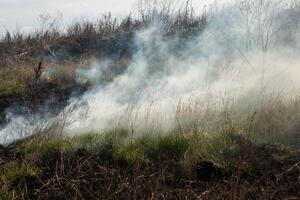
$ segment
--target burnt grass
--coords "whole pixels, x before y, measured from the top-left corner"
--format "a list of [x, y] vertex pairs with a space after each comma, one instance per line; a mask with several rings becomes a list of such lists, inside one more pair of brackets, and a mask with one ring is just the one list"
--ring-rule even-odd
[[[256, 144], [241, 136], [236, 136], [234, 154], [229, 165], [225, 167], [219, 166], [213, 162], [200, 158], [194, 162], [189, 173], [183, 169], [180, 160], [176, 160], [171, 157], [158, 156], [139, 162], [131, 162], [125, 159], [115, 158], [109, 146], [104, 147], [80, 148], [69, 151], [63, 151], [60, 147], [50, 148], [41, 154], [40, 159], [34, 159], [21, 150], [24, 146], [31, 143], [33, 139], [26, 139], [7, 146], [0, 146], [0, 170], [4, 177], [13, 166], [21, 166], [25, 163], [35, 169], [35, 173], [31, 173], [28, 169], [8, 179], [2, 178], [0, 184], [0, 199], [250, 199], [298, 199], [300, 195], [300, 152], [290, 151], [275, 145]], [[164, 151], [158, 154], [163, 155]]]
[[68, 103], [69, 98], [81, 95], [88, 89], [81, 85], [74, 83], [68, 87], [62, 88], [57, 83], [51, 82], [46, 83], [42, 82], [37, 84], [33, 83], [27, 85], [25, 91], [21, 93], [16, 93], [0, 94], [0, 126], [5, 124], [9, 122], [9, 119], [6, 118], [7, 114], [7, 111], [12, 110], [13, 114], [17, 115], [28, 116], [37, 113], [42, 113], [43, 109], [47, 107], [47, 113], [55, 115], [61, 111]]

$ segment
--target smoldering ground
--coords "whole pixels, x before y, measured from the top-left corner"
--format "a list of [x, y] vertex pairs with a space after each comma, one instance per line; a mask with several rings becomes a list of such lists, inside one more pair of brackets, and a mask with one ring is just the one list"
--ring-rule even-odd
[[[243, 113], [248, 116], [252, 112], [259, 109], [273, 99], [278, 97], [287, 103], [298, 95], [300, 87], [300, 61], [298, 57], [299, 50], [300, 4], [296, 1], [248, 1], [236, 1], [217, 8], [212, 8], [207, 11], [207, 23], [204, 30], [187, 36], [182, 39], [180, 33], [175, 34], [170, 37], [165, 34], [165, 26], [163, 22], [162, 13], [156, 15], [149, 24], [134, 32], [134, 44], [135, 50], [125, 72], [113, 78], [111, 82], [102, 83], [104, 72], [109, 66], [112, 61], [108, 59], [96, 61], [86, 68], [77, 70], [78, 81], [88, 81], [92, 82], [93, 87], [79, 98], [70, 99], [70, 105], [65, 109], [73, 111], [63, 116], [71, 122], [66, 124], [63, 130], [64, 134], [78, 134], [92, 132], [101, 132], [108, 129], [117, 128], [133, 129], [135, 133], [145, 132], [152, 133], [168, 133], [179, 126], [184, 127], [189, 125], [193, 117], [182, 114], [188, 108], [192, 109], [197, 119], [193, 126], [201, 128], [206, 127], [203, 123], [208, 120], [201, 121], [207, 110], [220, 111], [226, 107], [236, 111], [238, 117]], [[12, 132], [16, 133], [21, 128], [14, 128], [19, 121], [26, 124], [28, 120], [17, 116], [13, 116], [11, 122], [0, 131], [1, 138], [4, 138]], [[32, 134], [40, 124], [39, 120], [34, 121], [31, 126], [26, 126], [29, 130], [27, 135]], [[75, 105], [82, 104], [83, 101], [85, 106], [72, 109]]]

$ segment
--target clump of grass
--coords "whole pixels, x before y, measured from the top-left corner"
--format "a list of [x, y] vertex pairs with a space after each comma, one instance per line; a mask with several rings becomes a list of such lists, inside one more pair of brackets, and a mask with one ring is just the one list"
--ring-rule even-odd
[[50, 153], [54, 151], [66, 149], [71, 145], [66, 141], [61, 140], [57, 139], [43, 139], [36, 137], [38, 138], [33, 138], [32, 140], [27, 143], [23, 145], [19, 146], [17, 150], [22, 154], [25, 155], [26, 160], [36, 161], [40, 159], [43, 155]]
[[142, 148], [135, 143], [130, 142], [132, 141], [126, 140], [122, 140], [124, 141], [120, 142], [113, 147], [113, 158], [116, 160], [124, 161], [130, 164], [138, 164], [139, 162], [143, 162], [144, 160], [145, 155], [143, 153]]
[[230, 162], [233, 161], [229, 158], [234, 155], [234, 149], [233, 151], [234, 143], [234, 138], [232, 134], [224, 134], [216, 133], [218, 134], [213, 134], [204, 136], [200, 136], [196, 134], [192, 136], [191, 136], [190, 140], [191, 144], [191, 148], [189, 149], [190, 157], [191, 155], [193, 161], [196, 161], [200, 159], [210, 160], [223, 166], [227, 166], [232, 163]]
[[0, 191], [0, 199], [6, 200], [11, 199], [16, 199], [16, 196], [22, 196], [15, 193], [17, 192], [13, 191]]
[[34, 76], [34, 72], [29, 66], [25, 66], [21, 65], [22, 66], [17, 66], [4, 68], [0, 70], [0, 78], [1, 82], [0, 87], [0, 95], [5, 95], [15, 93], [23, 93], [26, 91], [26, 87], [27, 85]]
[[143, 139], [146, 141], [138, 141], [145, 144], [141, 147], [143, 148], [143, 152], [148, 159], [155, 161], [163, 161], [161, 162], [168, 161], [179, 161], [184, 158], [184, 156], [189, 146], [188, 140], [185, 138], [181, 136], [177, 135], [170, 135], [166, 136], [158, 137], [160, 136], [145, 138]]
[[25, 92], [25, 88], [21, 85], [18, 85], [18, 83], [13, 81], [6, 81], [2, 83], [1, 82], [0, 89], [0, 93], [1, 95], [5, 95], [12, 94], [21, 93]]
[[24, 162], [20, 163], [12, 162], [8, 164], [7, 164], [5, 169], [2, 175], [1, 176], [1, 180], [6, 183], [19, 183], [24, 180], [31, 177], [35, 177], [37, 175], [38, 171], [38, 169], [33, 163], [29, 162]]
[[[72, 149], [85, 148], [90, 149], [97, 148], [103, 141], [104, 136], [102, 134], [92, 133], [87, 133], [89, 134], [80, 135], [72, 137], [67, 138], [64, 140], [67, 140], [69, 144], [70, 144]], [[70, 149], [69, 147], [65, 147], [65, 149]]]

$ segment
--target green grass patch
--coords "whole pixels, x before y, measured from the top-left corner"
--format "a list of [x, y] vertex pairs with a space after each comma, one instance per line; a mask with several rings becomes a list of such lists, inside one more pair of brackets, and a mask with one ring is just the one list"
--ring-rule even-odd
[[26, 85], [32, 80], [34, 76], [34, 72], [33, 69], [28, 66], [10, 66], [12, 67], [5, 68], [0, 70], [0, 83], [1, 81], [0, 88], [0, 96], [5, 95], [17, 93], [22, 93], [26, 92]]
[[26, 88], [24, 86], [17, 83], [13, 81], [3, 81], [2, 83], [1, 81], [0, 88], [0, 96], [11, 94], [17, 94], [24, 93], [26, 92]]
[[253, 139], [249, 136], [245, 135], [236, 134], [232, 127], [227, 126], [215, 133], [207, 134], [197, 132], [185, 135], [180, 134], [158, 135], [154, 135], [146, 134], [133, 138], [124, 130], [114, 130], [103, 133], [92, 133], [79, 135], [71, 137], [46, 139], [37, 138], [23, 145], [19, 146], [18, 150], [24, 155], [27, 162], [34, 163], [44, 156], [52, 152], [73, 153], [79, 149], [83, 149], [92, 152], [100, 153], [101, 155], [105, 155], [112, 161], [121, 161], [133, 165], [141, 163], [176, 163], [181, 165], [187, 170], [191, 171], [197, 162], [201, 160], [208, 160], [218, 164], [224, 167], [232, 167], [238, 164], [239, 152], [240, 154], [239, 142], [244, 141], [239, 138], [244, 138], [254, 144], [258, 144], [262, 140]]
[[38, 171], [37, 167], [33, 164], [29, 162], [15, 163], [17, 162], [12, 162], [7, 164], [5, 169], [2, 175], [1, 176], [2, 181], [6, 183], [10, 183], [13, 182], [17, 183], [29, 177], [33, 177], [36, 176]]
[[163, 137], [158, 136], [146, 138], [144, 138], [145, 141], [141, 140], [136, 141], [144, 145], [141, 147], [143, 148], [143, 152], [148, 159], [156, 161], [179, 161], [184, 158], [184, 156], [189, 146], [188, 140], [185, 138], [181, 136], [177, 135], [169, 135], [167, 136], [161, 136]]
[[115, 142], [115, 144], [112, 149], [112, 155], [115, 160], [124, 161], [125, 161], [130, 164], [136, 164], [140, 162], [143, 162], [145, 157], [143, 152], [141, 148], [136, 143], [132, 143], [132, 142], [128, 140], [124, 140], [116, 144]]

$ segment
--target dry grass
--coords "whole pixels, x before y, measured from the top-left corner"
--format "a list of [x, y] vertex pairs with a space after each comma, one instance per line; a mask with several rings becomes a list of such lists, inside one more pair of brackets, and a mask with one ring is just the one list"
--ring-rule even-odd
[[27, 65], [23, 65], [21, 66], [13, 66], [8, 68], [4, 68], [0, 70], [0, 82], [1, 80], [0, 89], [0, 95], [8, 94], [13, 93], [21, 93], [25, 92], [28, 83], [32, 81], [34, 77], [34, 73], [33, 66]]
[[[293, 130], [297, 127], [299, 108], [299, 98], [288, 101], [274, 101], [253, 114], [235, 113], [233, 107], [227, 106], [222, 111], [193, 104], [181, 105], [177, 113], [178, 119], [181, 123], [181, 127], [176, 128], [169, 135], [153, 134], [146, 130], [132, 138], [131, 131], [124, 128], [114, 129], [104, 133], [85, 134], [73, 137], [64, 137], [60, 134], [56, 134], [56, 126], [61, 132], [62, 127], [53, 123], [50, 128], [46, 127], [37, 135], [4, 148], [4, 153], [0, 153], [0, 159], [3, 160], [2, 174], [0, 182], [0, 197], [10, 199], [179, 199], [266, 199], [270, 197], [277, 199], [292, 198], [299, 196], [299, 180], [300, 172], [297, 167], [299, 162], [299, 152], [291, 149], [295, 148], [279, 138], [289, 138], [289, 141], [294, 141]], [[222, 172], [218, 178], [205, 181], [199, 175], [198, 164], [203, 161], [207, 161], [215, 164]], [[189, 116], [191, 120], [181, 121]]]
[[[279, 199], [296, 197], [299, 193], [299, 184], [297, 180], [300, 174], [295, 166], [299, 161], [299, 154], [294, 154], [277, 146], [258, 145], [243, 137], [228, 133], [221, 133], [212, 137], [207, 137], [196, 135], [185, 136], [179, 135], [159, 136], [145, 136], [132, 140], [117, 133], [110, 132], [106, 135], [92, 134], [59, 140], [55, 139], [48, 140], [32, 139], [9, 147], [7, 154], [1, 154], [1, 158], [6, 161], [0, 184], [0, 194], [2, 198], [15, 199], [175, 199], [264, 199], [271, 197]], [[202, 160], [211, 160], [223, 167], [223, 176], [217, 179], [206, 182], [198, 178], [196, 164]], [[226, 158], [227, 164], [223, 163]]]
[[193, 11], [189, 3], [180, 9], [174, 10], [171, 13], [171, 8], [167, 9], [160, 9], [154, 5], [143, 12], [142, 10], [136, 18], [128, 16], [121, 19], [114, 17], [109, 13], [104, 15], [94, 22], [86, 21], [81, 21], [75, 22], [69, 26], [65, 32], [59, 31], [55, 25], [55, 19], [45, 19], [44, 26], [41, 30], [30, 34], [14, 33], [7, 32], [0, 40], [0, 67], [7, 67], [15, 63], [23, 63], [36, 62], [35, 58], [46, 57], [61, 62], [65, 62], [69, 60], [76, 60], [82, 56], [93, 55], [100, 57], [116, 57], [131, 56], [132, 52], [134, 33], [144, 27], [146, 27], [153, 22], [158, 21], [162, 23], [163, 30], [165, 36], [179, 35], [183, 42], [190, 36], [202, 31], [206, 24], [207, 19], [204, 13], [198, 16]]
[[[119, 126], [109, 132], [68, 137], [63, 135], [65, 122], [63, 117], [38, 129], [36, 135], [6, 146], [0, 146], [0, 199], [234, 199], [292, 199], [300, 195], [299, 180], [299, 129], [300, 97], [288, 101], [273, 97], [271, 102], [255, 105], [255, 110], [237, 109], [234, 101], [221, 108], [206, 102], [194, 101], [178, 104], [175, 119], [175, 127], [166, 134], [156, 130], [140, 126], [143, 129], [135, 130], [132, 120], [134, 113], [130, 105]], [[141, 28], [145, 27], [157, 19], [161, 20], [164, 37], [178, 36], [178, 44], [182, 43], [203, 30], [206, 24], [206, 15], [195, 16], [188, 4], [185, 9], [173, 13], [169, 10], [153, 10], [151, 7], [141, 11], [139, 18], [134, 19], [130, 16], [120, 20], [108, 14], [94, 23], [84, 21], [75, 23], [69, 27], [66, 33], [61, 33], [54, 28], [29, 35], [7, 33], [0, 41], [0, 96], [12, 94], [28, 94], [33, 96], [31, 103], [34, 111], [40, 105], [42, 98], [47, 100], [50, 90], [54, 90], [51, 94], [64, 98], [61, 102], [66, 102], [70, 92], [63, 92], [74, 86], [85, 87], [85, 82], [79, 82], [76, 71], [89, 65], [91, 58], [113, 58], [112, 63], [103, 72], [103, 76], [96, 80], [102, 83], [110, 82], [125, 70], [132, 56], [133, 33]], [[203, 161], [211, 162], [222, 171], [222, 176], [206, 182], [199, 177], [198, 164]], [[43, 55], [47, 57], [41, 83], [33, 85], [35, 60]], [[9, 99], [2, 102], [0, 98], [0, 116], [10, 104]]]

